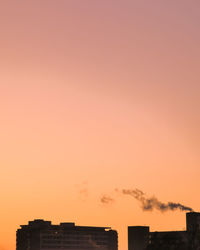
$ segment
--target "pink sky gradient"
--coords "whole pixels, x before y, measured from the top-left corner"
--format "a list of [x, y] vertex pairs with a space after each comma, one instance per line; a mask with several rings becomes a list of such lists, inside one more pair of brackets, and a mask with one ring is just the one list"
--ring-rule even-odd
[[[178, 212], [161, 214], [157, 212], [143, 212], [135, 200], [125, 197], [118, 197], [115, 202], [106, 206], [100, 203], [100, 196], [104, 194], [113, 195], [114, 188], [139, 188], [150, 194], [154, 194], [163, 201], [179, 201], [199, 211], [200, 203], [197, 193], [200, 187], [199, 179], [200, 173], [200, 77], [199, 69], [200, 61], [200, 16], [200, 2], [182, 0], [154, 1], [132, 0], [58, 0], [15, 1], [7, 0], [0, 3], [0, 112], [1, 116], [0, 145], [0, 189], [1, 205], [0, 250], [15, 250], [15, 232], [19, 225], [35, 218], [44, 218], [57, 223], [61, 221], [74, 221], [80, 225], [111, 226], [119, 231], [119, 250], [127, 250], [127, 225], [151, 225], [153, 230], [182, 229], [185, 225], [185, 214]], [[81, 199], [79, 191], [83, 187], [88, 190], [88, 195]]]

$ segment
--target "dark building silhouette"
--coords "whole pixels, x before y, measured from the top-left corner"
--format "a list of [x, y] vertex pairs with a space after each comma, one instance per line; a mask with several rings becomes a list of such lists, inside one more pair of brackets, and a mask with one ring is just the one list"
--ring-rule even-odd
[[148, 242], [149, 231], [149, 227], [143, 226], [135, 226], [131, 227], [132, 226], [128, 227], [128, 250], [145, 250]]
[[60, 223], [60, 225], [52, 225], [51, 221], [37, 220], [29, 221], [28, 225], [21, 225], [21, 228], [17, 230], [16, 250], [56, 250], [60, 249], [65, 250], [97, 250], [95, 249], [104, 250], [118, 250], [118, 236], [116, 231], [108, 227], [97, 227], [77, 226], [73, 223]]
[[145, 227], [135, 226], [128, 227], [128, 250], [200, 250], [200, 213], [194, 212], [190, 212], [186, 214], [186, 231], [174, 231], [152, 232], [149, 231], [149, 227]]

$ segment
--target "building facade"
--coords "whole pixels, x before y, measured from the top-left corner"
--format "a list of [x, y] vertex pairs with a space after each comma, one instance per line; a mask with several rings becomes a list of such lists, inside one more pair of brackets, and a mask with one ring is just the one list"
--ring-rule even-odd
[[106, 227], [95, 227], [77, 226], [73, 223], [60, 223], [60, 225], [52, 225], [51, 221], [37, 220], [29, 221], [28, 225], [22, 225], [20, 229], [17, 230], [16, 237], [16, 250], [56, 250], [60, 249], [65, 250], [93, 250], [97, 249], [102, 250], [118, 250], [118, 236], [116, 231], [110, 228]]
[[134, 226], [128, 227], [128, 249], [131, 250], [200, 250], [200, 213], [194, 212], [190, 212], [186, 214], [186, 231], [174, 231], [154, 232], [150, 232], [148, 227], [142, 227]]
[[131, 226], [133, 227], [128, 227], [128, 250], [145, 250], [148, 244], [149, 232], [149, 227], [143, 226]]

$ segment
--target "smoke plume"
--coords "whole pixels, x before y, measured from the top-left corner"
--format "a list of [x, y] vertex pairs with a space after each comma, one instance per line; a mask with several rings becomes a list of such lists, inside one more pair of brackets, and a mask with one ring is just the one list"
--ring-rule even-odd
[[155, 197], [154, 196], [149, 198], [147, 197], [146, 196], [144, 192], [138, 189], [123, 189], [120, 191], [116, 189], [117, 192], [120, 192], [125, 195], [129, 195], [133, 197], [140, 202], [143, 210], [146, 211], [151, 211], [154, 209], [156, 209], [162, 212], [165, 212], [170, 210], [172, 211], [176, 210], [193, 212], [192, 211], [194, 210], [192, 208], [185, 206], [179, 203], [170, 202], [164, 203], [160, 201]]
[[106, 204], [111, 203], [115, 200], [114, 199], [108, 196], [104, 196], [106, 195], [102, 196], [100, 200], [102, 204], [103, 203]]
[[77, 185], [76, 184], [76, 188], [79, 190], [77, 190], [79, 198], [78, 196], [78, 198], [82, 201], [86, 201], [88, 199], [89, 193], [88, 183], [89, 182], [85, 181], [81, 183]]

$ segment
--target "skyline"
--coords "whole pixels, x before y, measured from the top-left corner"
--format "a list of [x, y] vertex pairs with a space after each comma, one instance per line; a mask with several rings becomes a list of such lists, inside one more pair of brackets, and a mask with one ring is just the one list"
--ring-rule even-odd
[[[0, 189], [1, 205], [0, 250], [15, 250], [15, 227], [35, 218], [49, 219], [55, 222], [62, 221], [75, 221], [81, 225], [87, 224], [99, 226], [107, 224], [119, 232], [119, 250], [127, 250], [126, 226], [149, 223], [153, 230], [183, 229], [184, 213], [178, 212], [159, 213], [159, 211], [143, 212], [136, 200], [129, 197], [120, 196], [113, 190], [131, 189], [136, 187], [150, 195], [158, 197], [162, 201], [180, 202], [199, 212], [200, 202], [196, 193], [199, 189], [200, 163], [200, 83], [199, 66], [200, 62], [199, 1], [190, 2], [185, 0], [161, 1], [155, 0], [151, 2], [131, 0], [120, 1], [108, 0], [69, 0], [17, 1], [7, 0], [1, 2], [0, 15], [1, 20], [0, 29], [1, 33], [0, 46], [0, 102], [1, 126]], [[105, 194], [117, 200], [104, 205], [99, 199]]]
[[[72, 222], [61, 222], [56, 225], [50, 221], [46, 221], [42, 219], [37, 219], [33, 221], [29, 221], [27, 225], [22, 225], [17, 229], [16, 236], [16, 250], [23, 250], [27, 248], [40, 250], [49, 249], [74, 249], [78, 250], [91, 249], [118, 250], [118, 232], [110, 227], [79, 226]], [[128, 226], [128, 250], [153, 250], [157, 249], [162, 250], [168, 249], [185, 250], [197, 249], [200, 245], [199, 235], [200, 231], [200, 220], [199, 222], [200, 212], [188, 212], [185, 214], [186, 218], [186, 229], [181, 231], [150, 231], [150, 226]]]

